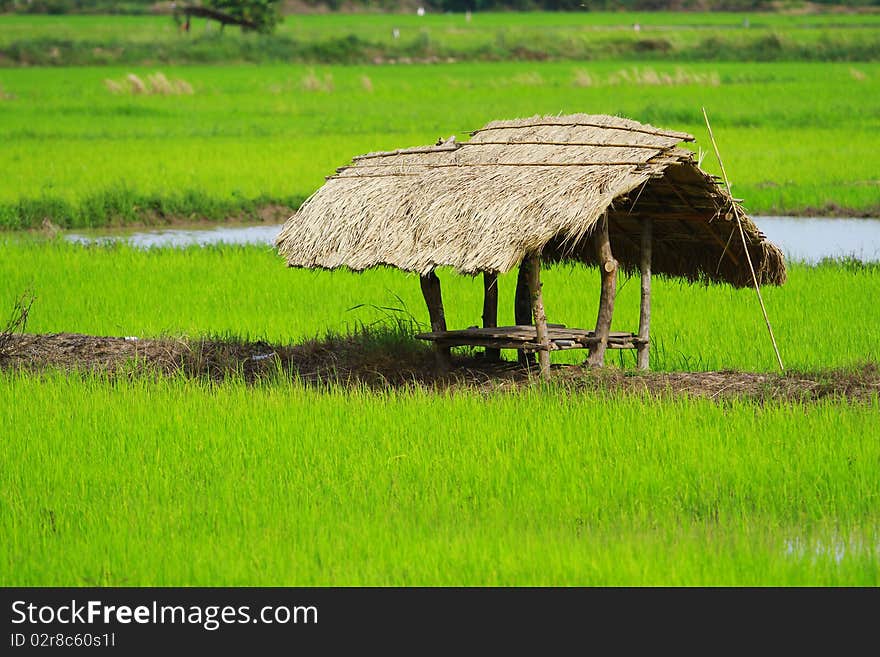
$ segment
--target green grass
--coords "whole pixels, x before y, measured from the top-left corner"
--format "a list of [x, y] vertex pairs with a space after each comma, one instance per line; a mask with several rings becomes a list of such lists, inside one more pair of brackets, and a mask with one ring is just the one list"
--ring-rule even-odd
[[[308, 61], [325, 63], [454, 59], [461, 60], [600, 59], [640, 56], [653, 59], [750, 60], [876, 60], [880, 54], [880, 14], [818, 14], [806, 16], [775, 14], [699, 13], [520, 13], [509, 12], [492, 14], [475, 13], [468, 23], [463, 14], [409, 15], [377, 14], [289, 16], [272, 37], [228, 31], [220, 37], [215, 26], [196, 19], [191, 35], [182, 35], [170, 17], [132, 16], [0, 17], [0, 65], [141, 64], [163, 63]], [[393, 27], [400, 31], [397, 40], [392, 35]]]
[[[0, 170], [0, 226], [13, 229], [39, 225], [45, 217], [65, 226], [84, 226], [179, 217], [220, 219], [240, 211], [252, 217], [257, 206], [270, 202], [295, 206], [323, 182], [323, 178], [359, 152], [435, 142], [438, 136], [460, 136], [492, 120], [544, 113], [577, 112], [620, 114], [667, 128], [688, 130], [698, 137], [698, 147], [709, 148], [699, 107], [707, 107], [737, 194], [757, 213], [798, 213], [809, 208], [877, 212], [880, 115], [873, 100], [880, 92], [880, 64], [689, 64], [621, 62], [581, 63], [518, 63], [359, 67], [250, 66], [161, 68], [168, 78], [188, 81], [195, 93], [179, 96], [111, 94], [103, 80], [123, 81], [129, 71], [145, 77], [159, 68], [0, 69]], [[666, 74], [681, 83], [650, 85], [652, 78]], [[703, 162], [710, 171], [718, 170], [712, 157]]]
[[[213, 385], [192, 379], [0, 372], [0, 585], [751, 585], [876, 586], [880, 581], [877, 480], [880, 451], [877, 397], [860, 404], [831, 398], [809, 404], [621, 396], [540, 385], [513, 392], [317, 389], [278, 377], [253, 386], [233, 380]], [[426, 322], [416, 280], [392, 269], [353, 273], [292, 271], [267, 247], [234, 247], [138, 250], [8, 238], [0, 244], [0, 306], [7, 307], [29, 285], [37, 295], [27, 330], [132, 335], [236, 333], [286, 342], [387, 318], [386, 305], [403, 309]], [[788, 285], [764, 293], [788, 366], [811, 369], [880, 360], [874, 301], [880, 294], [880, 268], [841, 264], [812, 267], [793, 265]], [[661, 369], [742, 368], [772, 370], [775, 364], [752, 292], [719, 286], [705, 288], [659, 279], [654, 288], [654, 364]], [[598, 275], [582, 267], [554, 267], [545, 273], [545, 292], [549, 318], [586, 327], [594, 320]], [[481, 283], [441, 271], [450, 325], [465, 326], [479, 320]], [[616, 326], [633, 328], [638, 289], [631, 280], [621, 285]], [[501, 277], [501, 321], [509, 321], [513, 279]]]
[[[744, 19], [749, 21], [749, 29], [773, 28], [781, 30], [850, 29], [870, 28], [880, 25], [880, 13], [824, 13], [802, 14], [739, 12], [660, 12], [474, 12], [470, 24], [461, 13], [429, 13], [422, 18], [414, 14], [344, 13], [288, 15], [278, 27], [277, 34], [305, 39], [322, 40], [332, 35], [351, 33], [366, 39], [391, 38], [391, 28], [425, 30], [430, 34], [445, 34], [450, 38], [476, 38], [485, 31], [509, 28], [542, 30], [555, 29], [576, 31], [605, 30], [633, 31], [633, 25], [638, 22], [644, 30], [663, 29], [701, 30], [742, 28]], [[123, 38], [133, 41], [155, 42], [179, 37], [178, 28], [168, 16], [78, 15], [54, 16], [48, 15], [0, 15], [0, 24], [4, 27], [0, 45], [31, 38], [81, 39], [87, 36], [106, 41]], [[242, 35], [239, 30], [230, 28], [223, 36], [229, 39], [249, 38], [256, 35]], [[206, 21], [194, 19], [194, 35], [205, 30]]]
[[[858, 404], [832, 399], [805, 405], [606, 395], [538, 385], [515, 393], [317, 390], [281, 378], [254, 385], [189, 380], [4, 373], [0, 385], [0, 585], [861, 585], [880, 585], [878, 398]], [[707, 148], [699, 110], [707, 106], [738, 196], [755, 212], [787, 212], [832, 205], [865, 212], [877, 209], [878, 63], [662, 63], [662, 57], [723, 58], [874, 55], [877, 16], [750, 17], [752, 28], [742, 30], [742, 15], [480, 14], [464, 29], [462, 17], [313, 16], [288, 20], [279, 36], [310, 57], [360, 57], [365, 52], [419, 59], [455, 49], [470, 58], [530, 57], [518, 44], [619, 57], [645, 38], [670, 44], [634, 60], [392, 66], [166, 66], [163, 59], [187, 49], [206, 60], [278, 58], [266, 41], [232, 35], [183, 44], [166, 19], [0, 17], [0, 50], [52, 63], [74, 54], [90, 61], [152, 61], [142, 67], [0, 69], [0, 227], [37, 227], [45, 217], [67, 226], [250, 214], [266, 203], [296, 204], [355, 153], [423, 143], [478, 127], [490, 119], [560, 112], [619, 113], [660, 126], [692, 131]], [[416, 278], [389, 269], [355, 273], [288, 270], [271, 250], [254, 246], [141, 251], [126, 247], [88, 247], [9, 236], [0, 240], [0, 321], [28, 286], [37, 294], [27, 330], [142, 336], [226, 334], [288, 342], [400, 316], [427, 322]], [[875, 299], [880, 298], [880, 270], [875, 266], [794, 264], [787, 285], [763, 292], [786, 365], [811, 370], [880, 361]], [[662, 370], [743, 369], [772, 372], [776, 365], [752, 291], [655, 282], [652, 363]], [[595, 321], [599, 276], [591, 269], [561, 266], [545, 271], [545, 300], [550, 320], [589, 328]], [[449, 326], [465, 327], [479, 322], [482, 284], [441, 270]], [[159, 71], [192, 84], [192, 96], [112, 95], [103, 80]], [[637, 322], [638, 285], [621, 280], [614, 329], [632, 330]], [[501, 322], [512, 322], [513, 279], [501, 277]], [[647, 85], [652, 73], [677, 76], [683, 83]], [[611, 364], [630, 367], [632, 354], [611, 354]], [[402, 27], [400, 43], [391, 43], [389, 20]], [[561, 362], [584, 354], [553, 354]]]
[[576, 396], [549, 388], [489, 396], [467, 393], [446, 396], [423, 392], [318, 392], [292, 384], [208, 386], [182, 380], [107, 380], [50, 375], [41, 378], [0, 375], [0, 583], [7, 585], [875, 585], [879, 584], [877, 469], [880, 462], [876, 400], [861, 407], [830, 401], [808, 406], [610, 398], [589, 394]]
[[[84, 247], [63, 243], [14, 242], [9, 239], [0, 245], [0, 309], [9, 309], [17, 296], [29, 286], [37, 296], [28, 325], [29, 332], [77, 332], [102, 335], [133, 336], [234, 334], [278, 342], [297, 341], [386, 319], [389, 315], [429, 323], [416, 277], [389, 268], [359, 273], [287, 269], [280, 258], [266, 246], [139, 250], [129, 247]], [[880, 297], [880, 267], [813, 266], [791, 265], [789, 282], [781, 288], [765, 288], [763, 293], [784, 360], [790, 368], [811, 370], [854, 365], [870, 360], [880, 363], [880, 336], [876, 322], [876, 299]], [[741, 369], [751, 371], [773, 371], [777, 366], [753, 290], [688, 285], [674, 280], [657, 279], [652, 293], [652, 366], [661, 370]], [[599, 286], [598, 272], [579, 266], [557, 266], [544, 271], [544, 293], [549, 321], [587, 329], [595, 325]], [[482, 281], [441, 270], [448, 326], [455, 329], [479, 324], [482, 305]], [[622, 279], [616, 305], [614, 329], [632, 331], [638, 327], [639, 280]], [[513, 324], [514, 273], [500, 277], [500, 322]], [[611, 363], [634, 367], [632, 352], [612, 352]], [[554, 352], [555, 362], [583, 360], [583, 352]]]

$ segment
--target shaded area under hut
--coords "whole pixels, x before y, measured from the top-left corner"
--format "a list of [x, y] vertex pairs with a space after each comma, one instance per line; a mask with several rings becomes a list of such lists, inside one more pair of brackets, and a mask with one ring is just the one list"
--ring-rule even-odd
[[[502, 348], [519, 349], [521, 363], [537, 352], [543, 376], [548, 376], [550, 350], [589, 348], [588, 364], [602, 366], [607, 348], [637, 348], [639, 368], [649, 367], [651, 274], [658, 273], [691, 281], [728, 283], [739, 288], [753, 284], [734, 210], [739, 210], [746, 244], [759, 284], [783, 284], [786, 274], [782, 252], [761, 233], [716, 178], [699, 169], [692, 152], [679, 145], [694, 137], [613, 116], [577, 114], [492, 122], [471, 133], [470, 141], [439, 140], [437, 145], [369, 153], [338, 169], [283, 227], [275, 245], [291, 267], [363, 270], [383, 264], [419, 274], [431, 321], [431, 332], [417, 336], [434, 342], [440, 366], [448, 365], [449, 347], [461, 345], [483, 346], [488, 358], [498, 359]], [[599, 267], [601, 278], [600, 300], [595, 329], [571, 329], [546, 322], [540, 276], [541, 262], [576, 261]], [[484, 275], [483, 329], [447, 330], [436, 268], [445, 265], [467, 275]], [[641, 276], [641, 307], [637, 333], [610, 332], [619, 271]], [[497, 327], [497, 275], [519, 267], [515, 301], [515, 326]]]

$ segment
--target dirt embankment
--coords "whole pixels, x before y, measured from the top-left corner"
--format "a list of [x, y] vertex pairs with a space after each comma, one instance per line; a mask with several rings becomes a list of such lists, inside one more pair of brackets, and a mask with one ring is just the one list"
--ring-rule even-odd
[[[478, 354], [457, 354], [453, 368], [442, 374], [435, 369], [432, 351], [414, 339], [364, 333], [347, 336], [331, 336], [290, 346], [222, 339], [103, 337], [66, 333], [40, 335], [14, 334], [0, 355], [0, 369], [37, 372], [52, 369], [85, 372], [101, 372], [113, 376], [130, 376], [154, 373], [219, 380], [235, 377], [254, 382], [279, 376], [298, 378], [308, 384], [384, 388], [416, 385], [434, 388], [466, 388], [482, 390], [514, 389], [538, 382], [537, 372], [510, 362], [488, 363]], [[574, 365], [554, 365], [554, 382], [574, 391], [601, 390], [616, 393], [693, 396], [718, 400], [734, 398], [791, 401], [810, 401], [831, 397], [865, 401], [880, 394], [880, 366], [866, 363], [860, 367], [811, 373], [791, 372], [784, 374], [728, 371], [714, 372], [663, 372], [639, 373], [612, 368], [593, 370]]]

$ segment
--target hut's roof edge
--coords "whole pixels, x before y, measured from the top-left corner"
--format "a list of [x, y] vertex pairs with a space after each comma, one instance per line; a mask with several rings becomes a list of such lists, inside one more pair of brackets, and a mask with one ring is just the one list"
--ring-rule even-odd
[[[612, 240], [625, 268], [638, 267], [626, 244], [638, 242], [640, 220], [655, 218], [655, 272], [692, 279], [747, 284], [742, 263], [737, 258], [737, 247], [718, 217], [729, 215], [736, 201], [696, 164], [693, 152], [678, 145], [695, 139], [689, 133], [665, 130], [619, 117], [583, 114], [496, 121], [472, 132], [472, 140], [458, 143], [453, 136], [432, 145], [367, 153], [340, 167], [285, 225], [275, 244], [290, 266], [324, 268], [347, 267], [356, 271], [384, 264], [423, 274], [445, 265], [467, 274], [510, 271], [527, 255], [556, 249], [549, 257], [569, 257], [589, 263], [593, 256], [581, 247], [602, 216], [612, 216]], [[779, 249], [767, 241], [750, 219], [744, 225], [749, 252], [766, 282], [781, 282], [785, 276], [784, 260]]]

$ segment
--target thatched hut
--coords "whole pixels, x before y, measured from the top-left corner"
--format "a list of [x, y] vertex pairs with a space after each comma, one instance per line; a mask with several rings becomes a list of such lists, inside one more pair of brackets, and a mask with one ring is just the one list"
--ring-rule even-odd
[[[744, 214], [718, 180], [700, 169], [692, 152], [679, 144], [694, 141], [693, 136], [611, 116], [577, 114], [492, 122], [471, 133], [470, 141], [438, 140], [437, 145], [369, 153], [338, 169], [284, 226], [276, 241], [279, 252], [292, 267], [365, 269], [385, 264], [419, 274], [431, 317], [432, 331], [418, 336], [435, 341], [441, 362], [452, 345], [483, 345], [491, 358], [503, 347], [538, 352], [544, 373], [549, 369], [549, 350], [588, 347], [592, 364], [602, 364], [606, 348], [638, 348], [640, 367], [648, 367], [651, 272], [697, 281], [726, 283], [740, 287], [753, 283], [742, 243], [746, 242], [759, 284], [782, 284], [786, 275], [783, 255]], [[540, 262], [573, 260], [600, 267], [602, 287], [596, 330], [581, 330], [546, 324], [541, 295]], [[485, 298], [482, 329], [447, 331], [435, 268], [447, 265], [464, 274], [484, 276]], [[638, 333], [609, 333], [618, 269], [642, 275], [642, 306]], [[497, 274], [511, 271], [519, 266], [515, 327], [497, 327]], [[739, 237], [737, 215], [741, 216], [745, 240]]]

